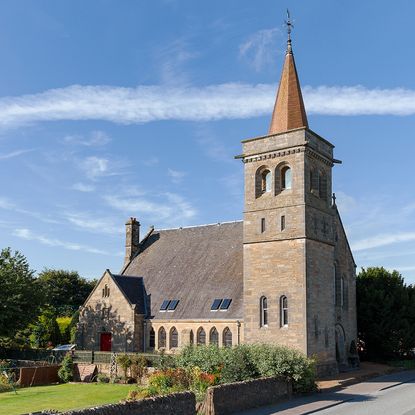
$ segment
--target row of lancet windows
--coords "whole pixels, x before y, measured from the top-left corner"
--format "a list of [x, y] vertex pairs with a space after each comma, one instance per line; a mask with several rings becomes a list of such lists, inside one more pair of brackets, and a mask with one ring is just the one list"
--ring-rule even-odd
[[[208, 341], [212, 345], [219, 346], [219, 333], [215, 326], [209, 330], [209, 337], [207, 338], [206, 332], [201, 326], [196, 333], [196, 340], [192, 329], [190, 332], [189, 343], [191, 345], [206, 345]], [[172, 327], [169, 332], [169, 349], [179, 348], [179, 335], [176, 328]], [[167, 344], [167, 334], [164, 327], [160, 327], [158, 331], [158, 349], [166, 348]], [[233, 343], [231, 330], [227, 327], [223, 330], [222, 343], [223, 347], [231, 347]], [[150, 347], [155, 348], [155, 334], [154, 329], [151, 329], [150, 336]]]
[[[260, 297], [260, 327], [268, 327], [269, 321], [269, 313], [268, 298], [264, 296]], [[280, 327], [287, 327], [289, 323], [288, 300], [287, 296], [280, 296]]]
[[[326, 200], [328, 196], [328, 179], [326, 173], [320, 171], [316, 169], [311, 169], [309, 178], [310, 188], [310, 192], [323, 199]], [[288, 190], [292, 188], [292, 170], [288, 165], [284, 165], [281, 167], [277, 167], [275, 171], [275, 191], [280, 192], [284, 190]], [[257, 193], [257, 197], [265, 193], [268, 193], [272, 191], [272, 175], [271, 170], [266, 167], [262, 167], [257, 172], [256, 179]]]
[[106, 283], [104, 287], [102, 290], [102, 297], [104, 298], [108, 298], [110, 295], [110, 289]]

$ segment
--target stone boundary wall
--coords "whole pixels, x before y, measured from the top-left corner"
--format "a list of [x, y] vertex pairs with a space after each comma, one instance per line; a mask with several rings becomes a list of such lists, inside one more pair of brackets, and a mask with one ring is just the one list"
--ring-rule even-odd
[[19, 385], [25, 387], [35, 386], [42, 385], [48, 385], [59, 382], [58, 371], [60, 367], [59, 365], [50, 365], [48, 366], [24, 367], [20, 367], [19, 381]]
[[138, 401], [128, 401], [124, 403], [107, 405], [94, 408], [65, 412], [61, 415], [161, 415], [196, 415], [196, 402], [195, 395], [190, 392], [186, 392], [182, 393], [178, 393], [165, 396], [150, 398]]
[[204, 402], [198, 410], [205, 415], [224, 415], [257, 407], [273, 404], [290, 398], [292, 394], [292, 386], [287, 381], [277, 378], [265, 378], [261, 379], [222, 385], [209, 388]]

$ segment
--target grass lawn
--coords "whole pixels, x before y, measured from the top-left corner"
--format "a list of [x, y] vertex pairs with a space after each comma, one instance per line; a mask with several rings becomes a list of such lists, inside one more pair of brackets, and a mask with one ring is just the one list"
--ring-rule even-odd
[[12, 392], [0, 393], [0, 415], [18, 415], [35, 411], [39, 411], [47, 409], [54, 409], [60, 411], [83, 408], [98, 405], [118, 402], [122, 399], [126, 398], [129, 391], [135, 387], [132, 385], [110, 384], [100, 384], [92, 383], [90, 384], [65, 384], [49, 386], [42, 386], [18, 389], [17, 395]]

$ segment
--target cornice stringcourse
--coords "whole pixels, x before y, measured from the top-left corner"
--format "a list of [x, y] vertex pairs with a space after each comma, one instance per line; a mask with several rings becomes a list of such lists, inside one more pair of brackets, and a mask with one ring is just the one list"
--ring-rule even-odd
[[284, 157], [288, 155], [290, 155], [303, 152], [305, 151], [305, 147], [297, 147], [299, 148], [295, 148], [278, 152], [268, 152], [263, 154], [251, 156], [248, 156], [243, 159], [243, 163], [247, 163], [266, 160], [275, 158]]
[[307, 155], [325, 164], [330, 167], [333, 167], [334, 165], [333, 161], [322, 156], [313, 150], [309, 148], [306, 148], [305, 153]]

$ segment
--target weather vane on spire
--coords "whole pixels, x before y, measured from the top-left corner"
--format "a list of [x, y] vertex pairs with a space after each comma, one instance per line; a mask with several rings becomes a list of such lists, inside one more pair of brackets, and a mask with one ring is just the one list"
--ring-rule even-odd
[[294, 26], [292, 23], [292, 22], [289, 10], [287, 8], [287, 19], [285, 20], [285, 24], [287, 28], [288, 39], [287, 40], [287, 53], [291, 53], [292, 52], [291, 39], [291, 35], [292, 29]]

